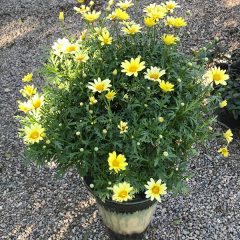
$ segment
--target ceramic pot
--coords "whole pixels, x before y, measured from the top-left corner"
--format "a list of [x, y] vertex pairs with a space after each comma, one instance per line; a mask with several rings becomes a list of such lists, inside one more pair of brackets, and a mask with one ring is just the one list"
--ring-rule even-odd
[[[157, 203], [156, 201], [152, 201], [149, 199], [145, 199], [144, 194], [137, 196], [137, 199], [130, 201], [121, 203], [110, 200], [106, 200], [104, 203], [102, 200], [95, 196], [99, 213], [103, 221], [109, 232], [109, 234], [112, 240], [133, 240], [131, 239], [139, 240], [143, 239], [144, 234], [146, 231], [151, 221], [156, 209]], [[92, 191], [85, 180], [86, 185], [90, 192], [94, 195]]]

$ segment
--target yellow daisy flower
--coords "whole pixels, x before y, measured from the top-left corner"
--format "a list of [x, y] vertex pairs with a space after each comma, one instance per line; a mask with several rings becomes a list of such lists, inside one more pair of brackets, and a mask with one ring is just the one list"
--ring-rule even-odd
[[159, 69], [161, 68], [156, 67], [152, 67], [146, 70], [148, 71], [145, 74], [145, 79], [148, 79], [154, 81], [160, 81], [160, 77], [164, 75], [167, 72], [164, 70]]
[[121, 2], [117, 3], [117, 7], [118, 6], [123, 10], [125, 11], [130, 7], [134, 5], [131, 0], [130, 1], [126, 0], [124, 1], [126, 2], [120, 1]]
[[125, 72], [127, 76], [132, 76], [133, 74], [136, 78], [138, 76], [138, 72], [143, 70], [145, 67], [145, 62], [140, 62], [141, 57], [137, 57], [136, 59], [131, 58], [131, 60], [130, 61], [126, 60], [125, 61], [121, 63], [121, 67], [124, 68], [120, 71], [123, 72]]
[[37, 94], [35, 95], [34, 95], [32, 99], [31, 98], [32, 106], [36, 109], [42, 108], [41, 107], [44, 103], [44, 96], [40, 96]]
[[176, 8], [179, 8], [180, 6], [174, 1], [167, 1], [165, 4], [166, 9], [170, 12], [174, 12], [172, 11]]
[[122, 134], [128, 131], [128, 123], [126, 122], [120, 121], [119, 125], [118, 126], [119, 131], [120, 129], [120, 134]]
[[81, 5], [80, 8], [76, 7], [74, 7], [74, 10], [78, 13], [82, 14], [87, 12], [90, 11], [90, 8], [85, 6], [86, 5]]
[[79, 53], [75, 56], [75, 60], [78, 62], [82, 62], [85, 63], [89, 58], [87, 54], [83, 53]]
[[147, 27], [151, 27], [156, 25], [158, 23], [155, 21], [156, 20], [150, 17], [145, 17], [144, 19], [144, 23]]
[[44, 133], [45, 129], [42, 126], [42, 125], [36, 123], [31, 125], [29, 126], [31, 127], [27, 127], [27, 125], [24, 129], [24, 133], [25, 133], [24, 139], [25, 143], [27, 143], [32, 144], [37, 143], [42, 140], [45, 134]]
[[26, 74], [22, 79], [22, 82], [28, 82], [32, 81], [33, 74], [31, 73]]
[[122, 202], [130, 200], [133, 198], [133, 188], [129, 183], [125, 182], [117, 184], [116, 183], [113, 187], [113, 193], [112, 200], [119, 202]]
[[91, 23], [92, 23], [97, 20], [100, 16], [101, 12], [96, 12], [94, 9], [92, 12], [90, 11], [86, 13], [83, 13], [83, 16], [85, 20]]
[[126, 23], [124, 24], [125, 26], [126, 27], [122, 27], [121, 31], [125, 33], [126, 34], [133, 35], [139, 32], [140, 32], [141, 26], [138, 24], [136, 24], [132, 22], [130, 23]]
[[222, 108], [226, 107], [227, 105], [227, 100], [223, 100], [223, 101], [219, 103], [219, 107]]
[[76, 44], [70, 44], [68, 45], [67, 45], [65, 49], [65, 53], [72, 54], [76, 53], [79, 49], [79, 46]]
[[116, 94], [116, 92], [112, 90], [113, 91], [109, 91], [105, 96], [107, 99], [108, 100], [110, 101], [113, 100]]
[[69, 40], [65, 38], [61, 39], [59, 39], [55, 42], [54, 43], [52, 47], [54, 54], [58, 55], [58, 57], [61, 53], [65, 52], [67, 46], [71, 45], [70, 44]]
[[160, 202], [161, 202], [161, 195], [162, 195], [166, 194], [166, 190], [167, 190], [166, 184], [162, 183], [160, 179], [159, 179], [156, 183], [152, 177], [147, 183], [147, 185], [145, 185], [145, 187], [147, 190], [145, 191], [146, 197], [147, 198], [151, 198], [152, 202], [155, 199]]
[[159, 21], [159, 20], [164, 18], [165, 17], [167, 13], [167, 9], [163, 6], [161, 5], [157, 5], [154, 3], [155, 4], [151, 4], [144, 9], [144, 12], [145, 10], [147, 16], [154, 19], [154, 20]]
[[108, 19], [113, 21], [117, 19], [117, 15], [116, 12], [113, 12], [107, 16], [107, 20]]
[[122, 10], [123, 9], [118, 8], [114, 10], [116, 11], [115, 12], [116, 18], [122, 21], [125, 21], [129, 19], [130, 18], [127, 12]]
[[228, 157], [229, 156], [229, 152], [227, 148], [228, 147], [225, 147], [221, 148], [217, 151], [220, 153], [225, 157]]
[[104, 45], [110, 45], [112, 42], [112, 37], [110, 35], [109, 31], [105, 30], [104, 32], [103, 30], [101, 34], [98, 38], [101, 42], [102, 47]]
[[109, 153], [108, 162], [109, 166], [109, 170], [113, 170], [117, 173], [121, 170], [126, 170], [126, 166], [129, 164], [126, 162], [126, 160], [125, 156], [121, 154], [117, 155], [115, 151], [111, 153]]
[[217, 86], [218, 84], [223, 85], [227, 85], [226, 81], [229, 79], [229, 75], [225, 73], [227, 72], [226, 71], [216, 67], [211, 68], [206, 74], [206, 76], [210, 81], [214, 81], [214, 82]]
[[176, 44], [177, 40], [178, 42], [178, 37], [176, 37], [172, 34], [164, 34], [162, 37], [162, 41], [165, 43], [163, 44], [170, 45]]
[[99, 92], [100, 93], [104, 91], [108, 91], [111, 86], [110, 82], [112, 82], [108, 79], [102, 80], [100, 78], [96, 79], [98, 80], [94, 79], [94, 82], [89, 82], [87, 86], [90, 90], [95, 93], [95, 92]]
[[165, 92], [169, 92], [174, 91], [174, 85], [169, 82], [165, 82], [164, 80], [161, 80], [159, 85], [162, 91]]
[[89, 101], [90, 105], [93, 105], [97, 103], [98, 102], [96, 98], [94, 96], [90, 96], [92, 97], [89, 97]]
[[182, 18], [180, 17], [176, 18], [172, 17], [168, 17], [165, 22], [166, 26], [178, 28], [187, 26], [187, 25], [186, 21]]
[[25, 97], [30, 97], [34, 95], [35, 93], [36, 95], [36, 87], [35, 89], [33, 85], [27, 85], [25, 86], [24, 87], [24, 88], [20, 90], [20, 93]]
[[231, 130], [232, 129], [228, 129], [223, 135], [227, 142], [230, 143], [233, 139], [233, 134]]
[[24, 102], [18, 101], [18, 108], [19, 110], [24, 112], [25, 113], [26, 113], [32, 110], [33, 108], [32, 103], [30, 101]]

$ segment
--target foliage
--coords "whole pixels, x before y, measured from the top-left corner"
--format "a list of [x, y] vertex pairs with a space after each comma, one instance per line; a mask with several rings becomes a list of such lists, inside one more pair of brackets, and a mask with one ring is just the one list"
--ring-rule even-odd
[[[132, 185], [135, 193], [146, 191], [144, 186], [150, 178], [162, 180], [167, 186], [168, 191], [173, 191], [177, 192], [186, 191], [185, 182], [189, 175], [187, 168], [187, 161], [194, 151], [193, 146], [197, 143], [206, 140], [213, 134], [211, 126], [214, 121], [213, 112], [219, 102], [218, 98], [210, 94], [212, 90], [212, 84], [206, 84], [203, 80], [204, 72], [204, 60], [196, 56], [186, 56], [177, 49], [176, 39], [171, 36], [165, 44], [161, 38], [169, 33], [177, 35], [180, 27], [187, 25], [182, 19], [178, 20], [168, 19], [166, 27], [162, 27], [165, 19], [172, 15], [172, 10], [165, 7], [165, 12], [160, 8], [163, 13], [159, 18], [151, 16], [153, 10], [146, 12], [148, 19], [140, 28], [134, 22], [120, 20], [126, 16], [126, 12], [121, 10], [125, 13], [113, 19], [117, 11], [113, 11], [111, 17], [105, 17], [113, 6], [109, 3], [106, 10], [98, 20], [98, 13], [81, 11], [84, 7], [76, 8], [82, 15], [85, 20], [86, 29], [80, 38], [60, 39], [55, 43], [50, 52], [49, 58], [42, 71], [42, 75], [45, 81], [41, 96], [44, 96], [44, 102], [34, 108], [26, 104], [24, 116], [18, 116], [23, 127], [19, 134], [24, 137], [26, 144], [26, 156], [40, 164], [51, 162], [56, 163], [59, 172], [63, 173], [70, 168], [76, 168], [82, 177], [91, 175], [93, 182], [93, 189], [96, 195], [103, 199], [112, 196], [112, 185], [125, 181]], [[127, 164], [126, 170], [117, 171], [109, 170], [108, 156], [115, 151], [125, 156]], [[130, 76], [123, 72], [123, 63], [139, 57], [145, 68]], [[102, 90], [94, 92], [88, 85], [99, 78], [102, 80], [109, 79], [111, 87], [101, 86]], [[156, 67], [164, 72], [156, 81], [147, 79], [147, 68]], [[103, 88], [116, 92], [115, 98], [109, 99], [105, 96], [109, 91]], [[121, 121], [127, 123], [128, 128], [121, 132], [119, 125]], [[44, 132], [39, 138], [37, 129], [44, 128]], [[26, 126], [37, 124], [34, 128], [26, 130]], [[34, 139], [26, 142], [26, 138]], [[121, 27], [127, 28], [122, 32]], [[127, 70], [131, 73], [134, 69]], [[151, 9], [159, 9], [155, 6]]]

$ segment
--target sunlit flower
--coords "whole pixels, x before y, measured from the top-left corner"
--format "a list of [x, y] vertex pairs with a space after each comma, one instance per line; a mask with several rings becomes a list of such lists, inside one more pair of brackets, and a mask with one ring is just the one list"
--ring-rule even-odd
[[32, 85], [27, 85], [25, 86], [24, 87], [24, 88], [20, 90], [20, 93], [25, 97], [30, 97], [34, 95], [35, 93], [36, 95], [36, 91], [37, 89]]
[[90, 105], [93, 105], [97, 103], [98, 102], [96, 98], [94, 96], [90, 96], [92, 97], [89, 97], [89, 101]]
[[42, 126], [42, 125], [36, 123], [31, 125], [29, 126], [31, 127], [27, 127], [27, 125], [24, 129], [25, 136], [24, 137], [24, 141], [27, 143], [32, 144], [37, 143], [42, 140], [43, 140], [44, 133], [45, 129]]
[[26, 74], [22, 79], [22, 82], [28, 82], [32, 81], [33, 74], [31, 73]]
[[116, 18], [120, 20], [125, 21], [129, 19], [130, 18], [127, 12], [122, 10], [123, 9], [118, 8], [116, 9], [115, 10]]
[[92, 92], [98, 92], [100, 93], [104, 91], [108, 91], [111, 86], [110, 82], [112, 82], [108, 79], [102, 80], [100, 78], [96, 79], [98, 80], [94, 79], [94, 82], [89, 82], [87, 86], [91, 91], [92, 89]]
[[145, 74], [145, 78], [153, 81], [160, 81], [161, 76], [162, 76], [167, 72], [164, 70], [159, 69], [161, 68], [156, 67], [152, 67], [146, 70], [148, 71]]
[[18, 101], [18, 108], [19, 110], [24, 112], [25, 113], [26, 113], [32, 110], [33, 108], [31, 101], [24, 102]]
[[217, 151], [220, 153], [225, 157], [228, 157], [229, 156], [229, 152], [227, 147], [222, 147], [224, 148], [221, 148]]
[[223, 101], [219, 103], [219, 107], [222, 108], [226, 107], [227, 105], [227, 100], [223, 100]]
[[162, 91], [165, 92], [169, 92], [174, 91], [174, 85], [169, 82], [166, 81], [166, 82], [163, 80], [161, 80], [159, 85]]
[[74, 7], [74, 10], [78, 13], [82, 14], [87, 12], [90, 11], [90, 8], [85, 6], [86, 5], [81, 5], [80, 8], [76, 7]]
[[122, 27], [121, 31], [125, 33], [126, 34], [133, 35], [139, 32], [140, 32], [141, 26], [138, 24], [131, 22], [132, 23], [127, 23], [123, 24], [126, 26]]
[[69, 54], [73, 54], [77, 52], [79, 50], [79, 46], [76, 44], [68, 44], [66, 47], [64, 52]]
[[109, 31], [105, 30], [104, 32], [103, 30], [101, 34], [98, 38], [101, 42], [102, 47], [104, 45], [110, 45], [112, 42], [112, 37], [110, 35]]
[[126, 122], [120, 121], [119, 125], [118, 126], [119, 131], [120, 129], [120, 134], [122, 134], [128, 131], [128, 123]]
[[162, 37], [162, 41], [167, 45], [177, 44], [175, 43], [178, 41], [178, 37], [176, 37], [172, 34], [164, 34]]
[[126, 166], [129, 164], [126, 162], [126, 160], [125, 156], [121, 154], [117, 155], [115, 151], [111, 153], [109, 153], [108, 162], [109, 166], [109, 170], [113, 170], [117, 173], [121, 170], [126, 170]]
[[145, 17], [144, 19], [144, 23], [147, 27], [151, 27], [156, 25], [157, 23], [154, 18], [149, 17]]
[[65, 52], [67, 45], [68, 47], [70, 43], [68, 39], [64, 38], [63, 39], [59, 39], [55, 42], [54, 43], [52, 47], [54, 54], [59, 55], [64, 52]]
[[94, 9], [91, 13], [91, 11], [84, 13], [83, 14], [84, 19], [89, 22], [91, 23], [97, 20], [100, 16], [101, 12], [96, 12]]
[[226, 71], [216, 67], [211, 68], [206, 74], [206, 78], [207, 76], [208, 80], [213, 81], [216, 85], [220, 84], [221, 85], [227, 85], [226, 81], [229, 79], [229, 75], [225, 73], [227, 72]]
[[64, 21], [64, 12], [62, 10], [59, 14], [59, 19], [60, 21]]
[[108, 31], [106, 27], [101, 28], [103, 27], [95, 27], [94, 30], [96, 35], [100, 35], [104, 32], [106, 31], [107, 33]]
[[116, 12], [113, 12], [107, 16], [107, 20], [108, 19], [113, 21], [117, 19], [117, 15]]
[[145, 191], [146, 197], [147, 198], [151, 198], [152, 202], [155, 199], [160, 202], [161, 202], [161, 195], [162, 195], [166, 194], [166, 190], [167, 190], [166, 184], [162, 183], [163, 182], [159, 179], [156, 183], [153, 178], [150, 178], [150, 181], [147, 182], [147, 186], [146, 184], [145, 187], [147, 190]]
[[113, 187], [113, 193], [112, 200], [119, 202], [122, 202], [130, 200], [133, 198], [133, 188], [129, 183], [125, 182], [117, 184], [116, 183]]
[[179, 17], [175, 18], [176, 17], [168, 17], [166, 20], [165, 25], [166, 23], [166, 26], [178, 28], [187, 26], [187, 24], [185, 20], [183, 18]]
[[151, 4], [144, 9], [144, 12], [146, 12], [147, 16], [151, 18], [152, 18], [157, 21], [164, 18], [165, 17], [167, 13], [167, 9], [163, 6], [161, 5], [157, 5], [154, 3], [155, 4]]
[[121, 2], [117, 3], [117, 7], [118, 6], [125, 11], [130, 7], [134, 5], [131, 0], [130, 1], [126, 0], [124, 1], [126, 2], [120, 1]]
[[41, 108], [44, 103], [44, 96], [39, 96], [37, 93], [36, 96], [35, 94], [31, 100], [32, 104], [32, 106], [36, 109], [37, 109]]
[[136, 78], [138, 76], [138, 72], [143, 70], [145, 67], [145, 62], [140, 62], [141, 58], [142, 57], [138, 57], [135, 59], [134, 60], [132, 57], [130, 61], [126, 60], [125, 61], [121, 63], [121, 67], [124, 68], [120, 71], [123, 72], [125, 72], [127, 76], [132, 76], [133, 74]]
[[231, 130], [232, 129], [228, 129], [223, 135], [227, 142], [230, 143], [233, 139], [233, 134]]
[[87, 54], [83, 53], [79, 53], [75, 56], [75, 60], [78, 62], [82, 62], [85, 63], [89, 58]]
[[113, 91], [109, 91], [105, 96], [109, 101], [113, 100], [116, 94], [116, 92], [112, 90]]
[[180, 6], [174, 1], [167, 1], [165, 4], [166, 9], [170, 12], [174, 12], [172, 11], [176, 8], [179, 8]]

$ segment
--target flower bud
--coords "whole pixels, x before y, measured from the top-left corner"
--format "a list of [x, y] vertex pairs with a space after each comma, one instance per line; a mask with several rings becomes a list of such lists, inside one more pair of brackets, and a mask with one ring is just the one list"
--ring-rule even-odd
[[115, 71], [114, 69], [112, 73], [115, 77], [116, 76], [118, 72], [116, 68]]
[[76, 135], [79, 136], [81, 134], [78, 130], [78, 132], [76, 132]]
[[59, 20], [63, 22], [64, 20], [64, 12], [62, 10], [59, 14]]
[[166, 158], [168, 155], [169, 155], [167, 151], [164, 151], [163, 154]]

